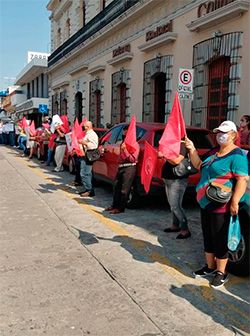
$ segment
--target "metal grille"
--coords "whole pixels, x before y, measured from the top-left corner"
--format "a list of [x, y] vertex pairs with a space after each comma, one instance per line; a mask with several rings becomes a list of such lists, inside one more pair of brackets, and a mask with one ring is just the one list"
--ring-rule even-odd
[[[209, 65], [213, 62], [217, 62], [223, 57], [228, 58], [230, 63], [229, 68], [228, 88], [226, 109], [224, 110], [225, 118], [235, 121], [235, 115], [239, 105], [238, 87], [241, 75], [240, 70], [240, 61], [241, 63], [240, 49], [242, 46], [243, 32], [234, 32], [231, 33], [215, 37], [204, 41], [195, 45], [193, 49], [194, 86], [194, 98], [192, 106], [192, 125], [202, 127], [211, 127], [211, 125], [207, 124], [207, 120], [209, 120], [213, 117], [212, 114], [216, 114], [216, 111], [209, 110]], [[208, 116], [210, 112], [212, 116]]]
[[168, 56], [157, 57], [149, 61], [144, 64], [144, 73], [143, 96], [143, 121], [147, 122], [151, 122], [155, 121], [154, 118], [155, 94], [155, 76], [160, 73], [164, 73], [166, 75], [165, 96], [165, 121], [167, 121], [168, 116], [170, 112], [171, 108], [170, 101], [171, 103], [172, 83], [172, 77], [173, 55], [166, 55]]

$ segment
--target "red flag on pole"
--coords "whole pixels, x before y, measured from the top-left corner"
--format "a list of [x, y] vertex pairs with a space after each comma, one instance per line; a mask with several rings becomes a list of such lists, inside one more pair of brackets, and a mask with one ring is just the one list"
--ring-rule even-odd
[[68, 118], [66, 115], [64, 115], [60, 116], [60, 117], [63, 123], [62, 127], [61, 125], [63, 131], [65, 134], [70, 132], [70, 128]]
[[85, 116], [80, 125], [82, 128], [84, 125], [88, 120]]
[[77, 138], [77, 139], [81, 139], [83, 138], [85, 133], [82, 129], [82, 125], [81, 127], [82, 124], [79, 124], [78, 119], [76, 118], [73, 129], [75, 134]]
[[82, 145], [81, 146], [78, 142], [77, 136], [74, 129], [73, 130], [71, 136], [72, 141], [71, 145], [72, 147], [72, 151], [76, 153], [79, 156], [83, 156], [84, 154], [83, 150]]
[[149, 192], [152, 178], [157, 162], [157, 152], [146, 140], [145, 142], [144, 153], [142, 166], [141, 171], [141, 181], [143, 185], [146, 192], [147, 193]]
[[36, 132], [34, 120], [33, 120], [30, 125], [29, 131], [31, 136], [34, 136], [32, 137], [36, 136]]
[[136, 139], [136, 118], [134, 114], [131, 119], [130, 125], [129, 125], [126, 136], [124, 142], [129, 153], [133, 154], [136, 150], [138, 147], [138, 145]]
[[28, 126], [27, 120], [24, 116], [21, 122], [22, 124], [22, 129], [24, 130], [29, 127]]
[[175, 95], [174, 101], [170, 115], [166, 126], [162, 136], [159, 142], [159, 151], [168, 159], [173, 159], [179, 156], [180, 152], [181, 139], [186, 136], [185, 124], [180, 104], [178, 92]]

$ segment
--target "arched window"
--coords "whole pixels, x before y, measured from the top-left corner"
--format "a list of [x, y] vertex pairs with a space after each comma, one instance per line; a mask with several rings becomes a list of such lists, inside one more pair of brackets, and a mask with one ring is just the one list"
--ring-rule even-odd
[[228, 105], [229, 76], [230, 68], [230, 57], [220, 57], [213, 61], [208, 65], [209, 76], [208, 93], [208, 105], [207, 124], [207, 128], [212, 129], [216, 127], [223, 121], [227, 119]]
[[59, 47], [61, 43], [61, 31], [60, 27], [57, 31], [57, 47]]
[[70, 33], [71, 25], [69, 17], [66, 22], [66, 40], [70, 37]]
[[84, 0], [82, 3], [82, 16], [83, 28], [86, 24], [86, 4]]
[[101, 0], [101, 10], [104, 10], [106, 6], [106, 0]]
[[82, 120], [82, 93], [78, 91], [75, 96], [75, 118], [77, 118], [79, 122], [79, 124]]

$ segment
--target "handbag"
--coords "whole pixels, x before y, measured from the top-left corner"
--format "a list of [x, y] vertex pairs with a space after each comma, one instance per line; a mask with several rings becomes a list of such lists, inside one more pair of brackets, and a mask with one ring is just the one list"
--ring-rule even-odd
[[206, 195], [209, 200], [213, 203], [219, 206], [221, 206], [229, 202], [232, 196], [233, 192], [231, 188], [226, 186], [225, 185], [214, 182], [210, 182], [206, 190]]
[[[211, 202], [215, 205], [220, 206], [229, 202], [231, 198], [233, 193], [232, 188], [231, 188], [220, 183], [218, 183], [214, 181], [210, 182], [206, 190], [206, 195], [210, 202]], [[209, 163], [209, 167], [212, 164], [215, 159], [216, 155], [215, 154]], [[208, 176], [210, 180], [210, 178], [209, 169], [208, 171]]]
[[236, 216], [231, 216], [229, 225], [228, 236], [228, 240], [227, 245], [229, 250], [235, 252], [241, 240], [241, 231], [239, 219], [238, 215]]
[[192, 175], [198, 173], [198, 169], [197, 169], [193, 166], [189, 157], [188, 155], [188, 157], [183, 159], [180, 163], [172, 168], [173, 172], [173, 174], [179, 177], [187, 177], [190, 175]]
[[97, 161], [100, 157], [100, 155], [101, 157], [100, 152], [98, 148], [94, 149], [90, 149], [86, 150], [85, 155], [86, 159], [90, 162], [92, 162]]

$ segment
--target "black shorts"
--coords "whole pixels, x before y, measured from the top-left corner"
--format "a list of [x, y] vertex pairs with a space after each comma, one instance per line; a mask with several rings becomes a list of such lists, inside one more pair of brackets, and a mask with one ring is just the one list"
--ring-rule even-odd
[[201, 220], [202, 228], [204, 243], [204, 248], [205, 252], [209, 253], [213, 253], [219, 259], [224, 259], [228, 258], [228, 249], [227, 245], [228, 237], [228, 232], [231, 214], [229, 212], [223, 213], [213, 213], [203, 209], [201, 209]]

